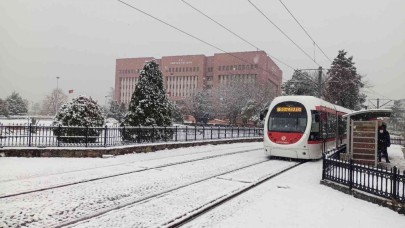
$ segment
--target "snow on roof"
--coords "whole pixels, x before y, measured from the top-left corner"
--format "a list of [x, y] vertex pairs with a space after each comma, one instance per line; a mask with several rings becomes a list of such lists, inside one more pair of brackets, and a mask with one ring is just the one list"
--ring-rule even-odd
[[344, 118], [348, 117], [354, 119], [370, 119], [380, 117], [390, 117], [392, 110], [390, 109], [371, 109], [369, 110], [363, 110], [357, 111], [347, 114], [343, 115]]

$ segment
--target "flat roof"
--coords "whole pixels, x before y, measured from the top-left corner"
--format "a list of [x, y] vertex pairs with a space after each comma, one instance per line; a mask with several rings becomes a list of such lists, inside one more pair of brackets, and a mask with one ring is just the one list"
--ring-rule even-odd
[[390, 109], [371, 109], [369, 110], [363, 110], [357, 111], [347, 114], [343, 115], [343, 118], [350, 118], [356, 120], [367, 120], [374, 119], [380, 117], [390, 117], [392, 112], [392, 110]]

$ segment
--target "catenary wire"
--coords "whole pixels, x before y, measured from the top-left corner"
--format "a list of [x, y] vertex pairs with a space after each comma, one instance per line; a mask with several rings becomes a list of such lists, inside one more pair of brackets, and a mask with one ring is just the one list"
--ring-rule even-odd
[[259, 9], [254, 3], [249, 0], [247, 1], [261, 14], [274, 26], [287, 38], [300, 50], [313, 62], [317, 65], [320, 66], [320, 64], [319, 64], [313, 59], [312, 58], [309, 54], [294, 41], [278, 26], [271, 20], [267, 16], [264, 12]]
[[[185, 0], [181, 0], [182, 2], [186, 4], [190, 7], [215, 23], [232, 34], [240, 39], [254, 48], [258, 50], [262, 50], [261, 49], [252, 43], [248, 41], [244, 38], [234, 32], [222, 24], [215, 20], [211, 17], [186, 1]], [[278, 58], [277, 58], [272, 55], [268, 54], [269, 56], [278, 62], [290, 68], [291, 69], [295, 70], [295, 68], [282, 61]]]
[[[252, 64], [251, 62], [242, 58], [238, 56], [228, 52], [208, 42], [201, 39], [185, 31], [158, 18], [134, 6], [128, 3], [121, 0], [116, 0], [119, 2], [137, 11], [154, 19], [178, 31], [201, 42], [209, 46], [222, 52], [240, 60], [246, 63]], [[267, 73], [272, 74], [272, 72], [267, 71], [267, 70], [260, 67], [258, 67], [258, 68]]]
[[280, 2], [288, 12], [293, 18], [306, 34], [309, 37], [316, 47], [318, 47], [318, 48], [329, 61], [332, 62], [332, 61], [319, 46], [309, 34], [306, 30], [296, 18], [292, 13], [282, 1], [283, 0], [279, 0]]

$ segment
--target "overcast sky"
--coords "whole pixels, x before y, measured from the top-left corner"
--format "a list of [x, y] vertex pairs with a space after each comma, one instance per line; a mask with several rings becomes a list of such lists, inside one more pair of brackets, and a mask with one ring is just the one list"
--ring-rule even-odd
[[[197, 54], [212, 55], [220, 51], [175, 30], [114, 0], [0, 0], [0, 98], [5, 98], [14, 91], [18, 92], [25, 98], [32, 101], [41, 101], [52, 89], [56, 88], [56, 76], [60, 77], [58, 86], [66, 92], [70, 89], [74, 89], [76, 95], [82, 94], [91, 96], [103, 104], [108, 91], [114, 86], [115, 59], [122, 58], [140, 57]], [[404, 72], [405, 54], [405, 0], [400, 0], [283, 0], [285, 4], [329, 57], [333, 60], [340, 49], [344, 49], [353, 57], [358, 70], [373, 87], [365, 91], [369, 98], [383, 98], [400, 99], [405, 98], [405, 76]], [[285, 62], [295, 68], [318, 68], [316, 64], [298, 49], [273, 26], [246, 0], [186, 0], [190, 3], [267, 53]], [[180, 0], [123, 0], [226, 51], [251, 51], [255, 49], [199, 14]], [[263, 12], [309, 54], [314, 56], [314, 47], [312, 42], [283, 7], [278, 0], [252, 0]], [[329, 68], [330, 62], [316, 49], [314, 58], [323, 68]], [[283, 71], [283, 81], [290, 79], [293, 71], [282, 64], [278, 64]]]

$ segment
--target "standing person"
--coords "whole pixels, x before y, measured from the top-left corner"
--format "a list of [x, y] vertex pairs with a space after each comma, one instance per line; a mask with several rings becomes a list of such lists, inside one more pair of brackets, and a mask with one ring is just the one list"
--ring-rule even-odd
[[389, 133], [386, 129], [387, 126], [384, 122], [380, 128], [379, 127], [378, 138], [378, 159], [379, 163], [381, 161], [381, 157], [385, 157], [386, 161], [386, 163], [390, 163], [388, 156], [387, 149], [387, 147], [390, 147], [390, 137]]

